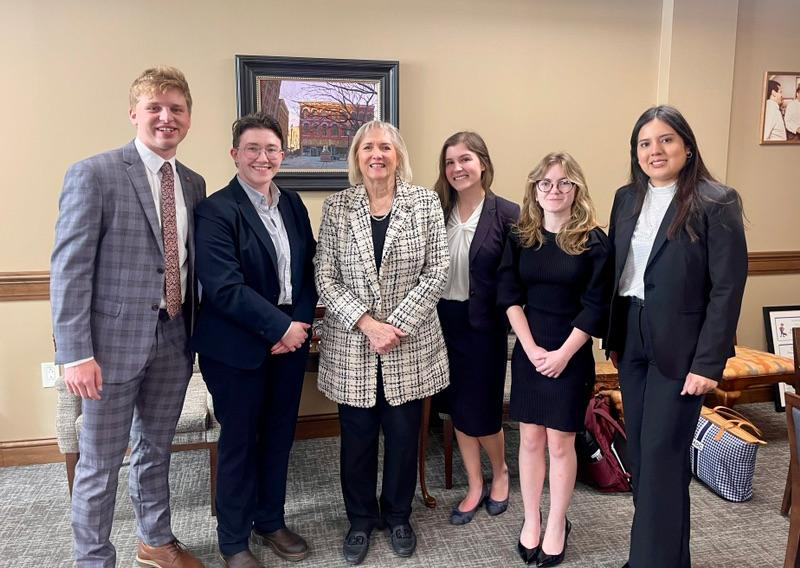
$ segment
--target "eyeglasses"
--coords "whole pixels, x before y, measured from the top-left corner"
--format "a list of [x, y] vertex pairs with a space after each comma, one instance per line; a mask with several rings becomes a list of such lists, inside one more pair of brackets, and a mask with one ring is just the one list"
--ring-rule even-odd
[[558, 193], [564, 194], [570, 192], [576, 185], [575, 183], [567, 179], [561, 179], [554, 185], [552, 181], [548, 179], [542, 179], [535, 182], [536, 187], [539, 192], [547, 194], [556, 187]]
[[281, 148], [273, 146], [263, 147], [255, 145], [249, 145], [239, 149], [241, 150], [248, 159], [257, 159], [262, 153], [265, 153], [267, 157], [271, 159], [277, 157], [281, 152]]

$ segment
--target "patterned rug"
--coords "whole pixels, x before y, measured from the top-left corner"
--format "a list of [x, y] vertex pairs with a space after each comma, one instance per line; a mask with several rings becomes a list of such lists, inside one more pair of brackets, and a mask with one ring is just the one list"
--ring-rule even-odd
[[[759, 450], [754, 497], [750, 502], [736, 504], [723, 501], [698, 482], [692, 483], [692, 551], [694, 568], [782, 567], [789, 521], [779, 514], [789, 460], [784, 414], [775, 413], [770, 403], [736, 407], [764, 431], [769, 444]], [[454, 460], [454, 489], [444, 490], [443, 455], [439, 435], [433, 432], [428, 453], [428, 489], [440, 501], [437, 509], [426, 509], [417, 495], [412, 520], [418, 535], [418, 550], [412, 558], [403, 559], [393, 556], [387, 536], [375, 532], [364, 567], [500, 567], [522, 565], [515, 549], [522, 514], [517, 466], [518, 432], [513, 424], [506, 424], [507, 454], [512, 477], [511, 507], [505, 514], [491, 519], [482, 509], [468, 526], [453, 527], [447, 523], [451, 506], [462, 497], [466, 482], [457, 451]], [[71, 566], [71, 535], [65, 469], [62, 463], [0, 469], [0, 567], [30, 568]], [[347, 527], [338, 477], [338, 438], [299, 441], [295, 446], [290, 467], [287, 503], [287, 524], [307, 538], [313, 551], [301, 565], [319, 567], [344, 567], [340, 546]], [[578, 484], [569, 515], [573, 525], [565, 566], [619, 568], [625, 562], [632, 508], [630, 495], [604, 495]], [[171, 473], [173, 532], [209, 566], [218, 566], [214, 518], [210, 517], [207, 453], [197, 451], [174, 454]], [[127, 466], [122, 468], [112, 539], [117, 548], [118, 566], [133, 567], [136, 541], [133, 513], [127, 494]], [[265, 550], [253, 548], [267, 566], [294, 566]], [[490, 476], [489, 464], [484, 463], [485, 475]], [[543, 508], [548, 506], [545, 492]]]

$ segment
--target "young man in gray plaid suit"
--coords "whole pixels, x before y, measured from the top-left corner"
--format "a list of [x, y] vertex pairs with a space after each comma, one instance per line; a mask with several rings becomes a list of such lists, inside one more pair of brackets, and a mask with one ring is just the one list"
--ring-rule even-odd
[[195, 567], [203, 565], [179, 543], [171, 531], [168, 478], [170, 448], [193, 366], [187, 341], [195, 306], [193, 231], [193, 209], [205, 195], [204, 179], [175, 160], [176, 149], [190, 128], [192, 100], [187, 82], [179, 69], [161, 67], [145, 70], [131, 85], [129, 117], [136, 130], [136, 139], [125, 146], [78, 162], [68, 169], [60, 199], [54, 251], [51, 264], [51, 299], [57, 363], [65, 366], [65, 384], [70, 393], [82, 397], [82, 426], [79, 437], [80, 457], [76, 468], [72, 499], [72, 519], [77, 567], [114, 567], [117, 553], [110, 539], [119, 468], [130, 440], [129, 490], [137, 521], [139, 542], [136, 558], [139, 565], [162, 568]]

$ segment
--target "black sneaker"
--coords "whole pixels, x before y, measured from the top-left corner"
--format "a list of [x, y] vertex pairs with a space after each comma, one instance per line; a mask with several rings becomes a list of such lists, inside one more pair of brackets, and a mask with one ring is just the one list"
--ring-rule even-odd
[[346, 561], [352, 565], [357, 565], [363, 562], [367, 554], [369, 546], [369, 534], [363, 531], [356, 531], [351, 528], [345, 538], [343, 545], [343, 554]]
[[392, 547], [395, 554], [401, 557], [409, 557], [414, 553], [417, 543], [416, 536], [412, 527], [408, 524], [401, 524], [390, 528], [390, 538]]

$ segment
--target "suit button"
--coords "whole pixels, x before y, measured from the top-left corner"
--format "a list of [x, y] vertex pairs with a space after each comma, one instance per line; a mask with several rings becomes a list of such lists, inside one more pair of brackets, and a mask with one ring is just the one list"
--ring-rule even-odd
[[159, 309], [159, 304], [153, 304], [152, 303], [151, 308], [153, 311], [158, 311]]
[[156, 269], [158, 274], [164, 274], [165, 271], [164, 268], [160, 267]]
[[475, 295], [475, 291], [473, 290], [472, 289], [469, 293], [470, 296], [474, 296]]
[[652, 284], [649, 284], [645, 285], [645, 290], [652, 290], [656, 287]]

